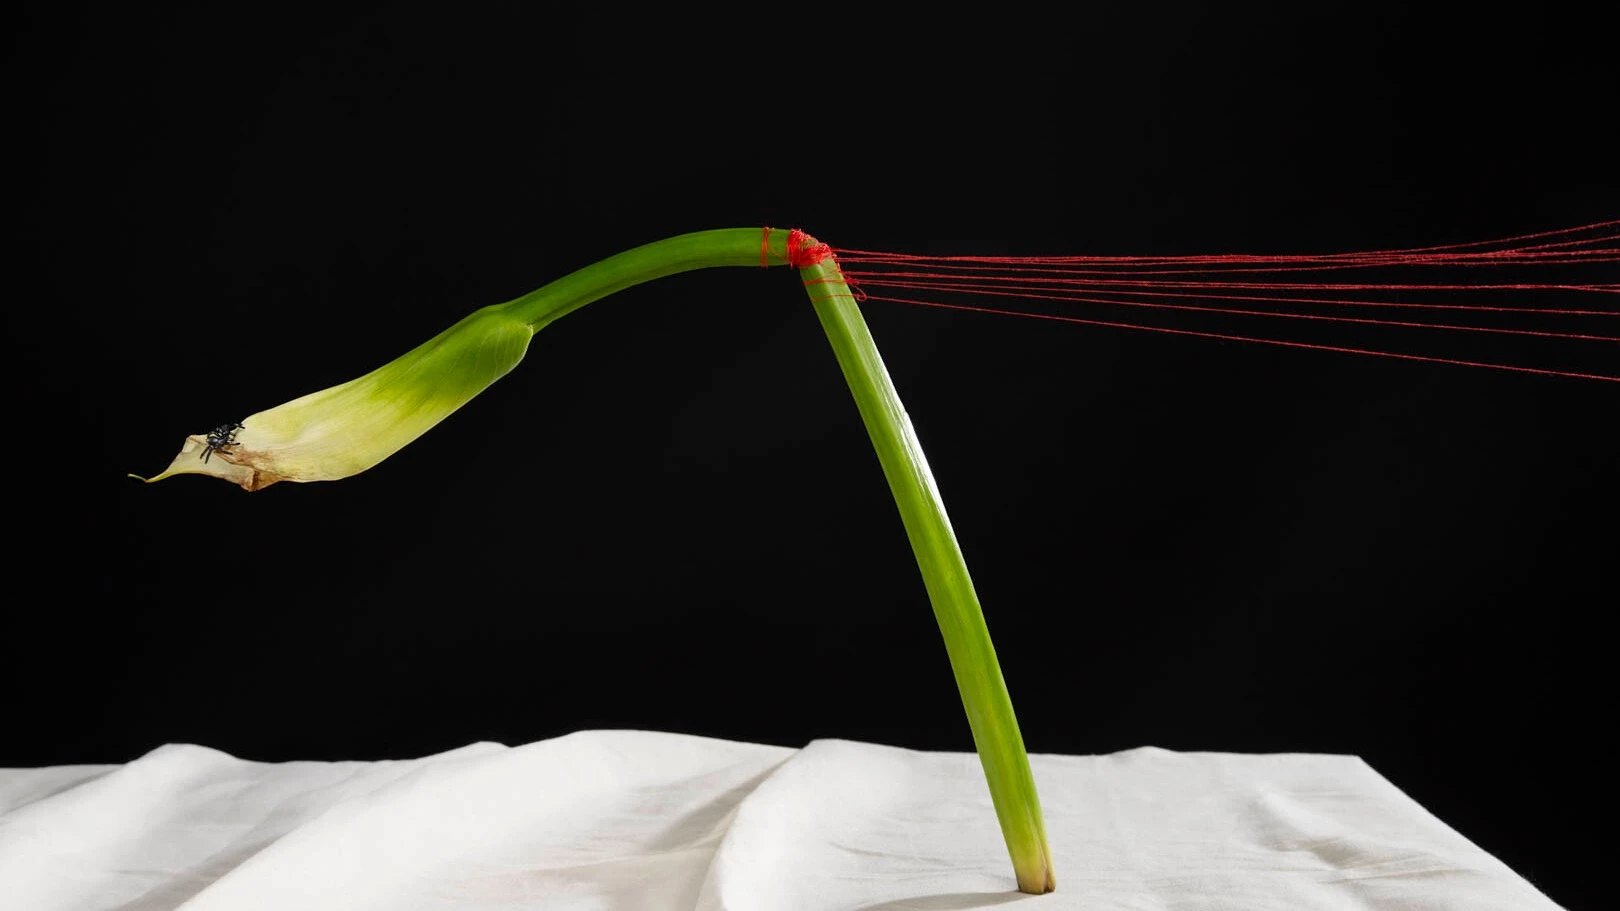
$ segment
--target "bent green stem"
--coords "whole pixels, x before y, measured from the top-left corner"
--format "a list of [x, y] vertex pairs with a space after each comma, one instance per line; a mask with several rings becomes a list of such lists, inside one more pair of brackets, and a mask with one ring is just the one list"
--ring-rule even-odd
[[[981, 608], [962, 553], [922, 449], [872, 337], [834, 258], [800, 269], [807, 290], [861, 414], [898, 507], [931, 600], [1021, 891], [1039, 894], [1055, 890], [1055, 879], [1038, 796], [1019, 727]], [[536, 330], [587, 303], [640, 282], [688, 270], [713, 266], [761, 266], [787, 263], [787, 233], [748, 228], [715, 230], [684, 235], [630, 250], [579, 271], [504, 306]]]
[[921, 446], [867, 326], [834, 258], [800, 269], [804, 283], [858, 407], [898, 507], [938, 622], [1021, 891], [1038, 894], [1055, 890], [1055, 879], [1038, 796], [1021, 734], [981, 608], [963, 556]]
[[786, 265], [786, 230], [769, 235], [756, 228], [710, 230], [686, 234], [643, 245], [592, 264], [521, 297], [498, 306], [536, 331], [589, 303], [629, 287], [661, 277], [708, 267]]

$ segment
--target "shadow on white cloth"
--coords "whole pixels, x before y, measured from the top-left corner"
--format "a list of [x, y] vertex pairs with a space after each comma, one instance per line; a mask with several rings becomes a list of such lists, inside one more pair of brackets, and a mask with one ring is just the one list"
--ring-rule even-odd
[[942, 911], [1003, 906], [1133, 911], [1364, 911], [1556, 911], [1557, 906], [1514, 872], [1437, 819], [1357, 758], [1333, 755], [1180, 753], [1147, 747], [1103, 756], [1032, 755], [1054, 857], [1059, 891], [1042, 897], [1018, 894], [976, 755], [929, 753], [848, 741], [816, 741], [801, 750], [641, 731], [589, 731], [514, 748], [484, 742], [414, 761], [254, 763], [197, 745], [166, 745], [127, 765], [0, 770], [0, 906], [31, 911], [154, 911], [530, 909]]

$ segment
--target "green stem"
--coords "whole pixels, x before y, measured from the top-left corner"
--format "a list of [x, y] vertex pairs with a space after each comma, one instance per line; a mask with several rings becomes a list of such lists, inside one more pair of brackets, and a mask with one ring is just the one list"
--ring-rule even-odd
[[712, 230], [685, 234], [640, 246], [600, 261], [501, 306], [537, 331], [551, 322], [587, 304], [618, 291], [657, 278], [708, 267], [786, 265], [786, 230], [770, 234], [766, 256], [762, 264], [762, 231], [759, 227]]
[[[800, 272], [864, 421], [897, 504], [935, 612], [1021, 891], [1038, 894], [1054, 890], [1055, 882], [1039, 802], [1023, 742], [976, 593], [921, 447], [868, 329], [836, 263], [831, 257]], [[696, 232], [648, 244], [600, 261], [500, 307], [536, 330], [592, 301], [644, 281], [694, 269], [719, 266], [754, 266], [767, 265], [786, 264], [787, 230], [765, 234], [757, 227]]]
[[800, 269], [806, 288], [851, 390], [897, 504], [935, 612], [1021, 891], [1038, 894], [1055, 890], [1055, 880], [1037, 792], [1014, 711], [967, 567], [922, 449], [872, 337], [834, 259]]

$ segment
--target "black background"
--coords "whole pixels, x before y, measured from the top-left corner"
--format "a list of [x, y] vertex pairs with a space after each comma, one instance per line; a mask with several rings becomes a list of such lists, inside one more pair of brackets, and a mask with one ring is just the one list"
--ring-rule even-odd
[[[1062, 14], [1014, 6], [894, 17], [770, 3], [727, 15], [519, 4], [301, 16], [286, 9], [24, 13], [8, 59], [13, 232], [7, 301], [9, 575], [0, 766], [126, 761], [165, 742], [195, 742], [261, 760], [409, 757], [486, 739], [519, 744], [584, 728], [642, 728], [796, 746], [829, 736], [948, 751], [972, 747], [914, 562], [854, 408], [804, 295], [786, 270], [723, 270], [669, 278], [586, 308], [538, 334], [523, 365], [444, 424], [364, 476], [252, 493], [196, 476], [144, 488], [122, 473], [158, 471], [190, 434], [368, 371], [463, 316], [638, 243], [712, 226], [799, 226], [838, 246], [937, 254], [1143, 254], [1332, 252], [1478, 240], [1620, 217], [1611, 124], [1620, 68], [1606, 27], [1552, 6], [1516, 5], [1510, 18], [1353, 3], [1284, 10], [1141, 4]], [[980, 592], [1031, 752], [1094, 753], [1129, 748], [1354, 754], [1569, 907], [1595, 907], [1608, 842], [1583, 831], [1606, 804], [1613, 651], [1608, 637], [1619, 483], [1614, 385], [867, 303], [865, 312], [929, 454]]]

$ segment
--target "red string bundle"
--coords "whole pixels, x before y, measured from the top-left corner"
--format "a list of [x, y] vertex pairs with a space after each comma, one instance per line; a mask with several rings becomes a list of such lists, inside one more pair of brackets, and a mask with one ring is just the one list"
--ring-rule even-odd
[[[990, 256], [926, 256], [815, 246], [799, 251], [790, 237], [789, 260], [796, 265], [835, 254], [850, 285], [862, 299], [1028, 317], [1091, 325], [1616, 382], [1620, 382], [1616, 295], [1620, 295], [1620, 220], [1487, 241], [1357, 253], [1272, 255], [994, 257]], [[1478, 340], [1459, 352], [1435, 352], [1449, 338], [1490, 339], [1522, 345], [1558, 343], [1557, 364], [1530, 367], [1469, 357]], [[1400, 350], [1374, 349], [1359, 343], [1369, 330], [1401, 335]], [[1297, 337], [1302, 326], [1329, 333], [1310, 340]], [[1570, 359], [1601, 368], [1587, 370], [1567, 363]], [[1474, 280], [1485, 268], [1490, 277]]]

